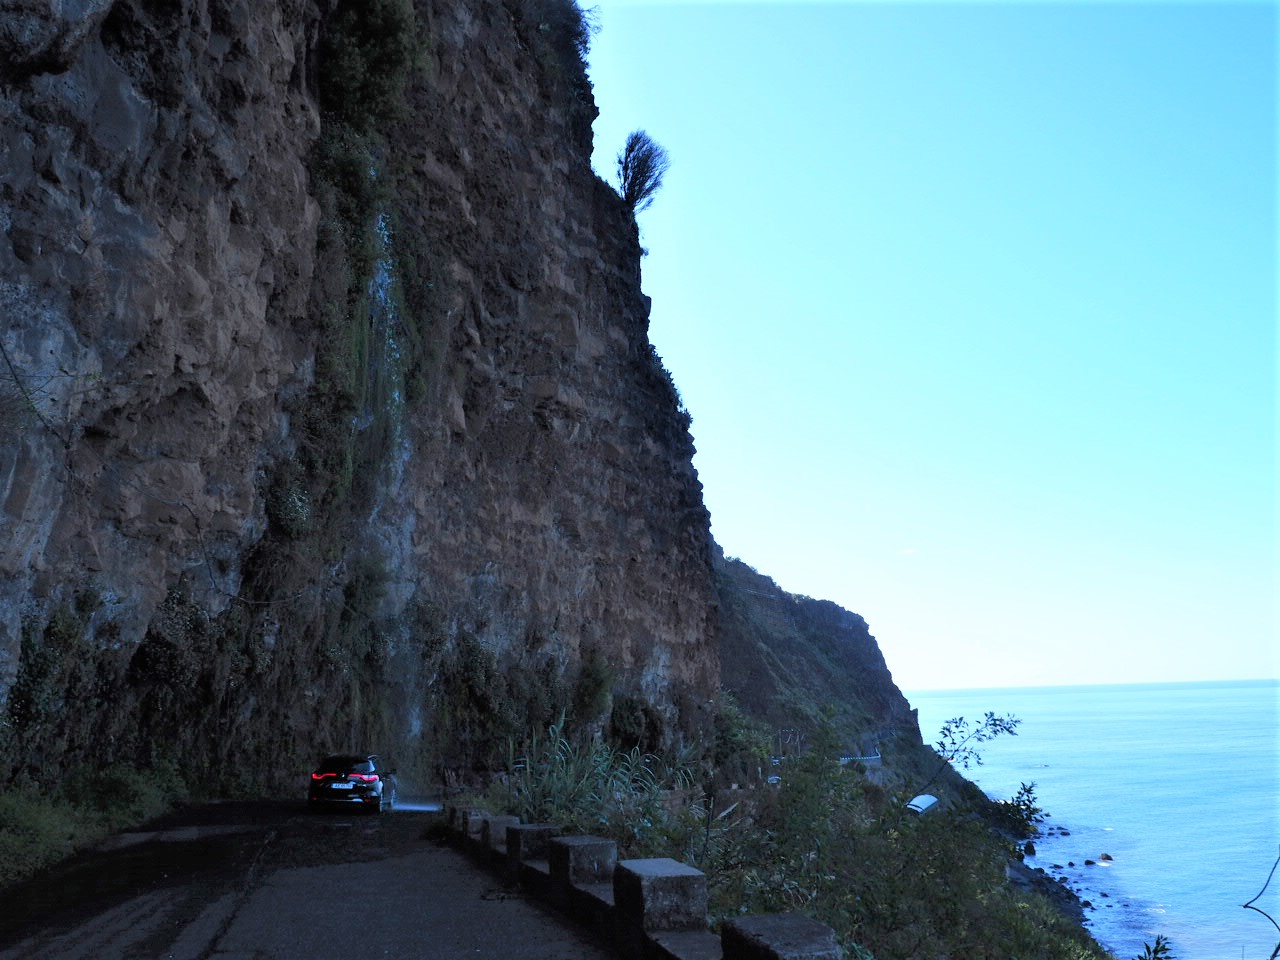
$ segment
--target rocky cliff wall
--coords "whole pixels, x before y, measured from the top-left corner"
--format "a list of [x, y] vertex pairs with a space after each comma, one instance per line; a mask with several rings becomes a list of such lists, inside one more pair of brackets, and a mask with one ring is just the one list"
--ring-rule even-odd
[[[291, 780], [319, 750], [366, 747], [399, 753], [414, 765], [481, 761], [500, 739], [568, 706], [587, 723], [634, 729], [637, 703], [651, 734], [668, 742], [698, 734], [719, 676], [708, 527], [684, 416], [649, 343], [634, 219], [589, 167], [591, 90], [564, 36], [566, 4], [550, 0], [378, 2], [382, 34], [350, 20], [335, 0], [85, 0], [6, 3], [0, 22], [0, 695], [6, 713], [0, 739], [9, 775], [49, 773], [79, 763], [172, 764], [196, 778], [235, 763], [249, 785]], [[405, 27], [413, 38], [402, 89], [382, 90], [377, 58]]]
[[[802, 739], [830, 709], [838, 732], [845, 740], [844, 747], [860, 755], [873, 753], [876, 743], [900, 739], [909, 747], [922, 743], [916, 714], [897, 687], [882, 654], [864, 619], [828, 601], [786, 593], [775, 582], [738, 559], [726, 558], [718, 551], [715, 559], [721, 624], [722, 685], [757, 719], [764, 722], [776, 736]], [[787, 744], [777, 743], [774, 750], [786, 750]]]

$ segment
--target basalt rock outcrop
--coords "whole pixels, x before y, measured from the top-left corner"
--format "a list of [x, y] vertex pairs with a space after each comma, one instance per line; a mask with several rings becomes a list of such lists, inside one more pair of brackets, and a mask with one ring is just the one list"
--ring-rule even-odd
[[[649, 340], [634, 215], [589, 166], [594, 105], [581, 58], [585, 29], [571, 0], [372, 0], [355, 6], [335, 0], [19, 0], [0, 13], [0, 779], [52, 775], [80, 764], [167, 765], [196, 780], [234, 767], [249, 788], [292, 781], [318, 751], [368, 746], [399, 755], [406, 770], [483, 762], [504, 739], [566, 711], [582, 725], [658, 747], [703, 737], [720, 681], [719, 594], [686, 413]], [[874, 715], [899, 721], [905, 705], [875, 703]]]

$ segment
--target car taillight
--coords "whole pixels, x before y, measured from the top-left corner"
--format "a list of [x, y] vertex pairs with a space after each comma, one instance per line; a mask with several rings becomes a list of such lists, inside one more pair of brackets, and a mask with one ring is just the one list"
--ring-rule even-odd
[[376, 782], [380, 778], [375, 774], [359, 774], [353, 773], [348, 775], [352, 779], [368, 782]]
[[314, 780], [320, 780], [326, 777], [335, 777], [337, 773], [329, 772], [313, 772], [310, 777]]

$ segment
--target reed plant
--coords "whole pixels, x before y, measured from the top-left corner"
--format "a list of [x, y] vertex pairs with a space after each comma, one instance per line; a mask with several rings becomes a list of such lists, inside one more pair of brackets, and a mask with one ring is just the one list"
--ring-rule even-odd
[[688, 848], [698, 823], [696, 768], [684, 755], [672, 760], [634, 748], [625, 751], [599, 739], [571, 739], [566, 733], [566, 717], [562, 714], [544, 733], [536, 733], [524, 744], [509, 743], [504, 773], [496, 777], [485, 799], [486, 804], [521, 817], [526, 822], [555, 823], [572, 832], [602, 834], [618, 841], [620, 856], [668, 855], [673, 849]]

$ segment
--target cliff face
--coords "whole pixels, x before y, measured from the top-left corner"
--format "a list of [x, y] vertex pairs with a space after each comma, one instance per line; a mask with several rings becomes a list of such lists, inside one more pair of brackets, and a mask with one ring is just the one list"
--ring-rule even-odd
[[719, 676], [707, 521], [675, 392], [650, 348], [632, 215], [589, 168], [591, 100], [580, 66], [555, 39], [565, 4], [523, 0], [477, 5], [459, 0], [369, 4], [420, 38], [401, 101], [364, 130], [350, 89], [323, 94], [324, 78], [351, 49], [375, 63], [384, 35], [361, 47], [336, 2], [86, 0], [78, 5], [30, 0], [0, 23], [0, 423], [0, 740], [10, 774], [83, 762], [176, 763], [197, 776], [231, 758], [272, 762], [253, 781], [289, 778], [319, 750], [369, 746], [431, 763], [476, 761], [500, 739], [567, 706], [602, 725], [620, 702], [642, 702], [666, 742], [696, 734]]
[[[277, 396], [304, 383], [309, 346], [297, 327], [306, 311], [319, 209], [308, 193], [304, 158], [319, 129], [319, 116], [301, 82], [311, 30], [278, 9], [251, 17], [248, 3], [216, 25], [212, 11], [188, 4], [172, 22], [154, 23], [139, 7], [101, 2], [81, 5], [31, 4], [31, 12], [7, 13], [0, 48], [3, 77], [0, 206], [0, 308], [3, 314], [5, 420], [0, 555], [1, 682], [12, 684], [23, 617], [46, 620], [45, 609], [90, 586], [106, 596], [106, 612], [124, 644], [137, 642], [165, 594], [207, 551], [231, 565], [264, 528], [255, 488], [265, 450], [284, 433]], [[224, 607], [226, 597], [214, 590], [209, 604]]]
[[27, 773], [48, 779], [81, 765], [171, 766], [194, 781], [235, 768], [248, 790], [292, 781], [321, 750], [372, 748], [396, 756], [406, 774], [484, 762], [507, 742], [567, 712], [579, 727], [656, 748], [706, 737], [722, 677], [750, 711], [782, 726], [804, 725], [829, 701], [856, 733], [914, 724], [862, 620], [832, 605], [787, 596], [740, 564], [715, 565], [684, 410], [649, 342], [634, 216], [589, 167], [594, 105], [581, 61], [586, 32], [573, 0], [362, 0], [173, 0], [22, 0], [0, 18], [0, 787]]
[[721, 618], [722, 685], [756, 717], [781, 736], [803, 737], [829, 707], [849, 750], [869, 754], [880, 741], [900, 740], [909, 746], [922, 742], [916, 715], [895, 684], [884, 659], [863, 618], [831, 602], [790, 594], [740, 560], [725, 558], [718, 550], [715, 562]]
[[305, 388], [311, 346], [305, 326], [319, 208], [309, 194], [305, 159], [320, 119], [303, 80], [317, 21], [297, 7], [180, 4], [161, 17], [153, 5], [30, 3], [5, 14], [1, 49], [0, 146], [0, 293], [4, 429], [0, 437], [0, 690], [7, 694], [13, 764], [38, 766], [94, 749], [113, 761], [150, 760], [142, 713], [156, 726], [181, 724], [187, 686], [212, 660], [179, 639], [149, 658], [171, 653], [164, 702], [144, 712], [139, 704], [157, 692], [143, 681], [144, 641], [179, 598], [204, 619], [226, 613], [239, 588], [243, 555], [264, 534], [260, 479], [288, 428], [280, 398]]
[[401, 127], [392, 147], [421, 191], [404, 209], [402, 237], [423, 250], [432, 266], [428, 324], [449, 337], [443, 354], [454, 359], [427, 377], [427, 415], [419, 421], [418, 455], [402, 489], [418, 525], [410, 544], [414, 566], [435, 602], [477, 610], [469, 626], [496, 648], [519, 643], [531, 657], [555, 650], [576, 658], [597, 649], [629, 690], [661, 706], [667, 720], [700, 726], [697, 707], [718, 681], [708, 519], [691, 462], [693, 448], [669, 378], [654, 355], [647, 338], [648, 300], [640, 290], [640, 251], [634, 220], [613, 191], [590, 171], [592, 105], [586, 80], [573, 76], [572, 51], [544, 47], [546, 3], [486, 5], [483, 15], [460, 2], [430, 13], [433, 82], [416, 88], [412, 114], [424, 120]]

